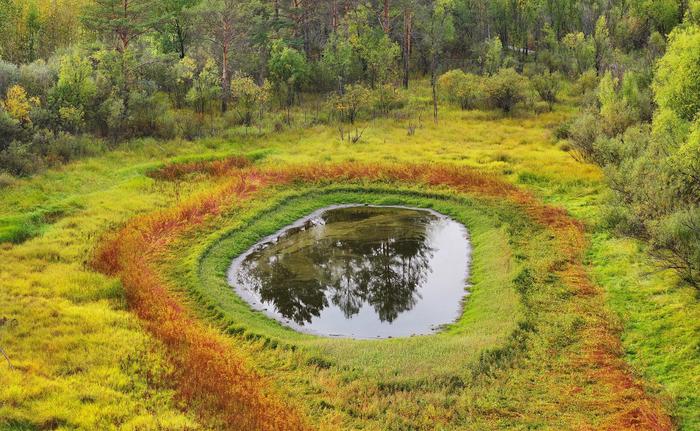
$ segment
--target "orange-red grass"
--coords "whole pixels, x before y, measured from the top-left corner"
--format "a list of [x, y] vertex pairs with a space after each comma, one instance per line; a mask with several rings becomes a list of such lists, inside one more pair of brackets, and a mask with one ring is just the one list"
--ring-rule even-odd
[[298, 412], [268, 391], [266, 381], [249, 368], [227, 339], [195, 318], [182, 304], [181, 300], [153, 269], [152, 258], [181, 231], [201, 223], [205, 218], [216, 214], [220, 211], [224, 197], [236, 197], [243, 199], [260, 185], [243, 178], [231, 183], [221, 192], [184, 205], [180, 208], [137, 219], [101, 245], [93, 263], [97, 269], [109, 274], [118, 275], [122, 280], [130, 306], [146, 325], [147, 329], [167, 347], [169, 359], [174, 366], [179, 396], [205, 420], [217, 429], [244, 430], [302, 430], [308, 428]]
[[[208, 163], [197, 162], [186, 168], [181, 165], [162, 169], [161, 178], [177, 178], [185, 172], [202, 172], [217, 176], [230, 176], [231, 180], [222, 190], [172, 210], [136, 220], [104, 244], [96, 257], [96, 265], [101, 271], [121, 276], [131, 305], [153, 334], [170, 348], [181, 397], [205, 416], [221, 419], [228, 429], [303, 429], [305, 425], [298, 412], [266, 392], [264, 379], [251, 372], [225, 339], [196, 320], [179, 302], [180, 298], [160, 279], [153, 268], [151, 258], [177, 234], [220, 212], [233, 198], [244, 199], [266, 185], [302, 182], [387, 181], [450, 187], [460, 192], [490, 198], [507, 200], [521, 208], [529, 217], [551, 230], [557, 241], [562, 262], [552, 269], [578, 297], [580, 312], [591, 317], [591, 324], [584, 329], [585, 346], [570, 359], [572, 368], [601, 386], [607, 414], [603, 430], [671, 430], [673, 424], [659, 402], [648, 395], [631, 373], [621, 356], [622, 350], [618, 332], [609, 322], [601, 292], [590, 280], [582, 263], [586, 242], [584, 227], [561, 209], [543, 205], [530, 194], [497, 178], [472, 169], [433, 165], [387, 165], [350, 163], [330, 165], [299, 166], [281, 169], [234, 169], [242, 165], [237, 158]], [[562, 394], [562, 402], [566, 402], [566, 394]]]
[[148, 173], [149, 177], [158, 180], [173, 181], [182, 179], [189, 175], [198, 173], [213, 176], [221, 176], [235, 169], [239, 169], [250, 165], [250, 160], [242, 156], [235, 156], [218, 160], [208, 161], [198, 161], [170, 164], [155, 170]]

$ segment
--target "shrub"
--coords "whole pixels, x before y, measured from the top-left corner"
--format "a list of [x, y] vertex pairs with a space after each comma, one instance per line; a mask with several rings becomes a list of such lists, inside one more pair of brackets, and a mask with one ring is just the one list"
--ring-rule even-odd
[[396, 87], [390, 84], [383, 84], [377, 86], [373, 93], [373, 106], [375, 110], [383, 114], [387, 114], [393, 110], [400, 109], [405, 105], [405, 100]]
[[262, 112], [270, 97], [271, 88], [270, 84], [266, 81], [261, 85], [257, 85], [251, 77], [241, 75], [237, 75], [231, 81], [231, 92], [236, 111], [242, 124], [246, 126], [252, 125], [254, 115], [258, 112], [262, 115]]
[[4, 110], [0, 103], [0, 151], [6, 149], [10, 144], [12, 142], [19, 139], [23, 133], [23, 129], [21, 126], [19, 121], [13, 118]]
[[591, 91], [595, 90], [598, 85], [598, 77], [596, 71], [593, 69], [589, 69], [582, 73], [579, 77], [575, 83], [572, 88], [574, 94], [577, 95], [582, 96]]
[[173, 119], [175, 126], [174, 131], [176, 136], [183, 139], [192, 140], [203, 137], [207, 135], [206, 118], [202, 115], [193, 115], [192, 111], [182, 110], [174, 110], [169, 112]]
[[636, 121], [636, 116], [627, 99], [623, 94], [619, 94], [616, 88], [618, 85], [618, 80], [612, 77], [612, 73], [608, 72], [602, 78], [598, 87], [598, 98], [600, 106], [600, 114], [603, 132], [609, 137], [613, 137], [622, 133], [631, 125]]
[[32, 108], [39, 105], [39, 100], [34, 97], [29, 97], [25, 89], [19, 85], [13, 85], [7, 91], [5, 101], [0, 102], [0, 106], [13, 118], [26, 125], [31, 125], [31, 120], [30, 113]]
[[4, 172], [0, 171], [0, 190], [11, 187], [13, 185], [14, 185], [15, 181], [14, 177], [6, 172]]
[[439, 87], [445, 99], [459, 106], [464, 110], [476, 108], [483, 96], [483, 87], [481, 79], [477, 76], [472, 74], [467, 74], [460, 70], [451, 70], [442, 75], [439, 79]]
[[569, 128], [569, 136], [572, 145], [580, 156], [587, 160], [596, 160], [595, 143], [601, 133], [600, 122], [597, 116], [589, 112], [587, 112], [574, 119]]
[[561, 78], [558, 73], [552, 74], [548, 71], [543, 74], [534, 76], [531, 81], [535, 90], [541, 99], [548, 104], [550, 111], [557, 100], [557, 95], [560, 88], [560, 80]]
[[655, 79], [654, 88], [658, 105], [662, 107], [667, 107], [673, 110], [682, 118], [689, 121], [693, 119], [700, 109], [700, 63], [700, 28], [696, 26], [690, 26], [686, 28], [676, 30], [671, 34], [667, 53], [658, 61], [658, 69]]
[[4, 95], [10, 87], [18, 83], [19, 79], [19, 71], [16, 65], [0, 59], [0, 95]]
[[6, 149], [0, 152], [0, 169], [16, 176], [25, 176], [30, 175], [40, 170], [44, 165], [38, 157], [30, 151], [29, 144], [13, 141]]
[[482, 60], [482, 68], [485, 73], [491, 75], [497, 73], [502, 66], [503, 48], [502, 42], [498, 36], [487, 40], [484, 44], [484, 52]]
[[25, 88], [30, 95], [40, 97], [44, 97], [57, 80], [56, 71], [51, 68], [44, 60], [38, 60], [34, 62], [26, 65], [19, 66], [19, 85]]
[[367, 107], [370, 97], [370, 91], [365, 87], [360, 84], [346, 85], [346, 90], [344, 94], [340, 96], [336, 95], [332, 96], [329, 100], [331, 107], [338, 116], [341, 121], [346, 121], [353, 124], [361, 110]]
[[514, 69], [511, 68], [507, 69], [502, 69], [495, 75], [486, 79], [485, 93], [489, 104], [494, 108], [499, 109], [506, 114], [511, 114], [518, 103], [525, 101], [528, 84], [527, 80], [519, 75]]
[[555, 127], [554, 132], [554, 137], [558, 140], [568, 139], [570, 136], [570, 131], [571, 123], [567, 121], [560, 123]]
[[105, 150], [104, 146], [101, 141], [90, 136], [75, 136], [61, 131], [55, 138], [51, 140], [46, 151], [48, 160], [57, 163], [66, 163], [76, 159], [98, 155]]

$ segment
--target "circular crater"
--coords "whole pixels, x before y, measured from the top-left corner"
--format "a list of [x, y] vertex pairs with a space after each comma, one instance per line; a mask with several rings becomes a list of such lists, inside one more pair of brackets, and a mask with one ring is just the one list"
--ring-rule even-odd
[[322, 336], [360, 338], [389, 338], [433, 333], [444, 325], [454, 322], [460, 315], [462, 300], [465, 296], [471, 251], [467, 230], [463, 225], [436, 211], [398, 206], [338, 205], [318, 210], [259, 242], [234, 260], [228, 271], [229, 283], [243, 299], [255, 309], [298, 331]]

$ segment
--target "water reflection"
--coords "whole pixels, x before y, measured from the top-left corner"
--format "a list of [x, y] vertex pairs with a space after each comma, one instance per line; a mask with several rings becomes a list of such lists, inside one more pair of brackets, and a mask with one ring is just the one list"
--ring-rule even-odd
[[[440, 309], [433, 309], [435, 322], [419, 329], [415, 324], [393, 325], [405, 314], [409, 313], [430, 293], [445, 294], [445, 287], [453, 293], [444, 299], [453, 301], [452, 308], [459, 310], [459, 299], [463, 296], [468, 259], [468, 245], [464, 228], [457, 223], [434, 212], [394, 207], [353, 206], [329, 209], [304, 220], [254, 248], [234, 262], [229, 279], [243, 297], [266, 308], [273, 317], [293, 322], [292, 326], [330, 335], [363, 336], [368, 337], [424, 333], [445, 317]], [[442, 250], [442, 260], [453, 261], [453, 268], [445, 274], [435, 274], [435, 257], [446, 241], [461, 244], [450, 257]], [[427, 320], [423, 309], [417, 323]]]

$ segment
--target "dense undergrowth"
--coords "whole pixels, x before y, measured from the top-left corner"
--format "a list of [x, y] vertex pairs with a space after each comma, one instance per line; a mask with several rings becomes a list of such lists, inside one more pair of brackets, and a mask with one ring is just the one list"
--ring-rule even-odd
[[[449, 111], [440, 126], [425, 125], [408, 139], [404, 127], [389, 120], [374, 121], [360, 144], [337, 141], [336, 131], [324, 125], [260, 137], [238, 135], [232, 140], [160, 143], [134, 142], [120, 150], [11, 184], [0, 192], [2, 225], [22, 228], [34, 213], [41, 214], [21, 238], [0, 245], [0, 311], [17, 323], [0, 328], [0, 345], [8, 354], [15, 369], [0, 374], [0, 429], [221, 429], [223, 395], [243, 396], [209, 374], [222, 369], [249, 385], [252, 409], [270, 410], [252, 421], [292, 417], [292, 424], [340, 428], [353, 426], [409, 428], [452, 427], [477, 429], [531, 427], [566, 429], [668, 429], [667, 411], [679, 429], [697, 428], [697, 306], [692, 294], [670, 274], [647, 275], [655, 269], [631, 240], [614, 239], [598, 224], [601, 187], [599, 171], [575, 161], [552, 140], [549, 129], [566, 116], [565, 111], [510, 120], [479, 112]], [[233, 254], [306, 212], [332, 202], [347, 200], [431, 206], [468, 224], [476, 250], [471, 294], [461, 320], [439, 335], [378, 343], [330, 341], [299, 335], [249, 311], [228, 290], [221, 275]], [[148, 238], [149, 253], [141, 253], [146, 229], [122, 238], [136, 248], [138, 258], [121, 261], [144, 271], [116, 280], [94, 273], [87, 264], [108, 232], [159, 226]], [[189, 347], [206, 343], [205, 354], [228, 358], [209, 367], [188, 367], [203, 353]], [[479, 177], [479, 187], [460, 188], [455, 174]], [[154, 282], [168, 295], [148, 296], [138, 289]], [[430, 168], [416, 162], [441, 162], [444, 174], [429, 177]], [[538, 203], [538, 199], [565, 210], [584, 224], [575, 223], [563, 212]], [[173, 215], [183, 216], [189, 223], [165, 223]], [[153, 311], [161, 307], [171, 310], [165, 319]], [[252, 162], [225, 157], [246, 154]], [[246, 174], [246, 188], [233, 187]], [[174, 167], [162, 163], [164, 157], [179, 163]], [[587, 272], [600, 287], [588, 282]]]

